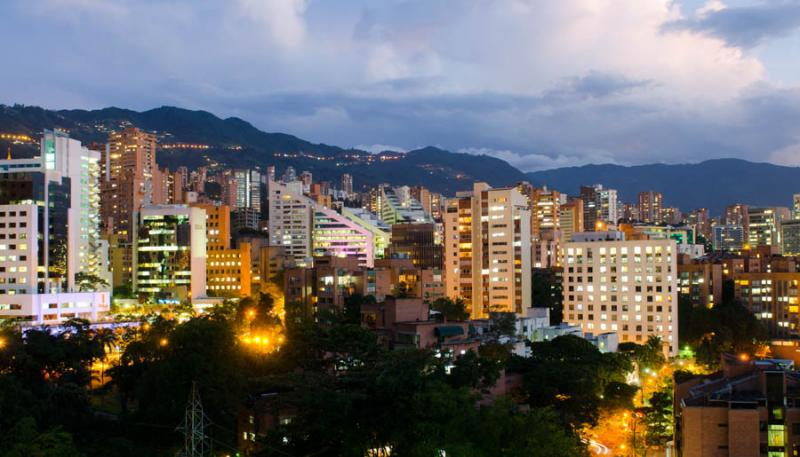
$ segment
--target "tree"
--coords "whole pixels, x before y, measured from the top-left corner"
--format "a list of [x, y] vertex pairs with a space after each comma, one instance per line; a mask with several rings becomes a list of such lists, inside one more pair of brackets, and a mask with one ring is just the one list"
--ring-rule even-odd
[[395, 285], [393, 289], [392, 294], [395, 298], [407, 298], [411, 297], [412, 292], [408, 285], [405, 282], [401, 281]]
[[601, 403], [601, 397], [612, 382], [623, 382], [629, 365], [622, 361], [618, 355], [602, 353], [588, 341], [572, 335], [558, 337], [550, 341], [532, 343], [532, 357], [525, 359], [513, 359], [510, 369], [523, 374], [523, 385], [522, 392], [528, 404], [533, 408], [550, 407], [560, 418], [565, 427], [579, 427], [585, 424], [594, 425], [597, 420]]
[[725, 300], [711, 308], [692, 306], [691, 301], [682, 295], [679, 299], [679, 321], [680, 325], [679, 334], [681, 346], [689, 346], [693, 348], [695, 353], [697, 362], [711, 368], [718, 366], [721, 354], [725, 352], [742, 353], [754, 356], [765, 343], [767, 339], [767, 331], [764, 325], [745, 307], [740, 303], [733, 300]]
[[441, 313], [446, 321], [463, 321], [469, 318], [469, 314], [466, 308], [466, 305], [463, 299], [459, 297], [454, 300], [448, 297], [439, 297], [431, 303], [431, 310]]
[[1, 457], [81, 457], [82, 455], [73, 443], [72, 435], [58, 428], [40, 432], [37, 429], [35, 420], [29, 416], [20, 421], [4, 434], [0, 448], [5, 450], [0, 452]]
[[664, 447], [668, 441], [672, 440], [673, 430], [673, 407], [671, 390], [665, 388], [665, 390], [654, 392], [649, 399], [648, 405], [639, 409], [643, 416], [643, 423], [646, 427], [644, 433], [644, 442], [647, 447]]
[[108, 288], [109, 284], [106, 280], [98, 276], [93, 274], [81, 271], [76, 273], [74, 278], [79, 287], [79, 291], [94, 291], [98, 290], [102, 288]]

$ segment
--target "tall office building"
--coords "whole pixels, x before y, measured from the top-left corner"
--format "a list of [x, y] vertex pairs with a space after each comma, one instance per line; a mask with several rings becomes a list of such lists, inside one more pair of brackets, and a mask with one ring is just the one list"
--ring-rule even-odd
[[800, 256], [800, 220], [783, 221], [780, 228], [781, 234], [781, 246], [783, 255], [788, 256]]
[[545, 187], [541, 189], [537, 188], [533, 188], [530, 195], [530, 200], [532, 215], [532, 232], [535, 240], [540, 240], [544, 238], [555, 239], [560, 229], [560, 192], [553, 190], [549, 190]]
[[531, 305], [531, 216], [528, 199], [515, 188], [505, 188], [493, 189], [485, 183], [475, 183], [472, 192], [459, 193], [455, 198], [447, 200], [444, 218], [445, 236], [443, 241], [446, 294], [453, 298], [462, 297], [466, 302], [472, 318], [484, 318], [492, 311], [505, 311], [524, 314]]
[[800, 194], [794, 194], [793, 196], [792, 213], [792, 219], [800, 219]]
[[348, 198], [352, 196], [354, 192], [353, 183], [353, 178], [351, 174], [346, 173], [341, 175], [341, 189], [345, 194]]
[[674, 239], [642, 240], [626, 241], [622, 232], [586, 233], [573, 235], [573, 241], [564, 244], [564, 316], [566, 322], [580, 326], [583, 331], [593, 333], [618, 332], [621, 342], [643, 343], [652, 335], [661, 337], [666, 352], [673, 355], [677, 352], [678, 309], [677, 294], [677, 262], [676, 243]]
[[100, 182], [101, 198], [101, 223], [109, 239], [111, 254], [113, 260], [113, 282], [115, 286], [131, 283], [133, 267], [132, 252], [132, 244], [135, 227], [135, 216], [142, 206], [152, 203], [154, 185], [153, 178], [158, 172], [156, 161], [156, 149], [157, 141], [154, 135], [132, 127], [111, 134], [100, 161], [101, 178]]
[[309, 171], [302, 171], [299, 178], [303, 185], [303, 193], [309, 193], [311, 186], [313, 182], [313, 174]]
[[599, 184], [592, 186], [581, 186], [580, 192], [580, 196], [583, 201], [584, 219], [584, 230], [590, 231], [598, 229], [598, 222], [606, 224], [616, 224], [619, 218], [617, 202], [617, 191], [614, 189], [608, 189]]
[[207, 259], [206, 214], [204, 208], [181, 205], [142, 206], [138, 214], [138, 228], [134, 237], [135, 254], [136, 260], [134, 264], [134, 293], [144, 294], [157, 303], [175, 304], [206, 296]]
[[742, 249], [747, 241], [747, 234], [741, 225], [718, 225], [712, 228], [712, 246], [714, 251], [738, 251]]
[[0, 265], [0, 317], [28, 320], [38, 323], [53, 322], [73, 317], [94, 319], [109, 309], [109, 293], [98, 289], [107, 289], [95, 284], [77, 283], [76, 274], [84, 272], [109, 282], [106, 248], [99, 236], [99, 205], [98, 186], [100, 153], [90, 150], [61, 132], [45, 131], [41, 142], [40, 157], [0, 161]]
[[238, 296], [245, 297], [250, 296], [252, 281], [251, 248], [250, 243], [240, 243], [237, 248], [231, 248], [231, 208], [225, 205], [209, 204], [195, 204], [191, 206], [204, 210], [206, 217], [206, 248], [207, 252], [206, 267], [206, 278], [208, 294], [215, 296]]
[[778, 247], [781, 245], [780, 229], [780, 225], [784, 220], [788, 220], [790, 215], [789, 209], [784, 207], [752, 207], [748, 209], [748, 244], [753, 248], [766, 245]]
[[748, 206], [741, 203], [727, 206], [723, 218], [723, 224], [728, 225], [741, 226], [746, 234], [749, 230], [748, 222], [749, 224]]
[[261, 198], [261, 173], [255, 170], [235, 170], [233, 174], [233, 179], [235, 187], [235, 199], [233, 208], [237, 209], [246, 208], [253, 208], [260, 215], [262, 207]]
[[573, 234], [584, 231], [584, 221], [583, 200], [579, 198], [571, 198], [566, 201], [568, 202], [560, 204], [559, 215], [561, 234], [561, 240], [569, 240]]
[[663, 197], [662, 193], [653, 191], [640, 192], [638, 197], [639, 201], [638, 205], [639, 215], [639, 221], [647, 223], [653, 223], [657, 224], [662, 222], [663, 210]]
[[130, 242], [135, 222], [133, 216], [143, 205], [152, 203], [153, 176], [157, 169], [156, 158], [156, 136], [132, 127], [111, 134], [100, 163], [102, 204], [101, 208], [102, 222], [108, 232], [122, 235]]
[[419, 268], [442, 269], [442, 252], [441, 237], [435, 223], [400, 223], [391, 226], [391, 239], [390, 250], [392, 258], [406, 258], [411, 259], [414, 266]]
[[332, 255], [338, 257], [357, 257], [361, 265], [370, 267], [374, 265], [374, 238], [372, 232], [353, 221], [303, 195], [301, 182], [296, 181], [284, 184], [271, 182], [269, 186], [269, 222], [270, 244], [274, 246], [282, 246], [286, 255], [298, 266], [310, 266], [313, 256]]

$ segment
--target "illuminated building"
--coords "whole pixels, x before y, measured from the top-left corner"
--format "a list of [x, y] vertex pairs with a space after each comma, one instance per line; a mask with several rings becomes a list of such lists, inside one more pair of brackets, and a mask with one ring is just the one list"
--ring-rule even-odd
[[493, 189], [485, 183], [475, 183], [472, 192], [462, 192], [452, 199], [448, 199], [444, 216], [444, 262], [446, 293], [451, 298], [464, 298], [472, 318], [486, 318], [491, 311], [503, 311], [524, 314], [531, 305], [531, 216], [528, 199], [515, 188], [505, 188]]
[[748, 210], [748, 243], [751, 247], [764, 246], [768, 245], [778, 247], [781, 245], [780, 234], [780, 225], [784, 220], [788, 220], [790, 212], [786, 207], [763, 207], [759, 208], [751, 207]]
[[674, 442], [677, 455], [684, 457], [714, 457], [753, 456], [786, 457], [795, 455], [800, 446], [800, 435], [797, 431], [800, 420], [800, 378], [783, 360], [752, 360], [748, 357], [735, 354], [723, 354], [722, 370], [706, 375], [684, 376], [676, 382], [674, 393], [676, 409], [675, 436]]
[[156, 136], [132, 127], [111, 134], [100, 161], [101, 177], [100, 181], [101, 197], [101, 225], [108, 236], [112, 255], [118, 261], [113, 270], [113, 282], [115, 286], [131, 284], [133, 270], [132, 251], [133, 233], [135, 229], [135, 215], [142, 206], [153, 203], [154, 177], [160, 174], [156, 162]]
[[192, 207], [201, 208], [206, 214], [206, 248], [207, 252], [206, 269], [206, 278], [208, 294], [212, 296], [250, 296], [252, 280], [251, 271], [251, 247], [249, 243], [240, 243], [237, 249], [232, 249], [230, 244], [231, 236], [231, 218], [230, 207], [225, 205], [203, 204], [196, 204]]
[[645, 343], [650, 335], [661, 337], [665, 352], [674, 355], [677, 351], [677, 294], [678, 290], [676, 243], [674, 239], [638, 240], [626, 240], [623, 232], [589, 232], [573, 235], [573, 240], [564, 244], [563, 266], [564, 270], [564, 321], [572, 324], [579, 325], [584, 332], [601, 333], [610, 331], [619, 333], [621, 342]]
[[600, 221], [609, 224], [616, 224], [619, 218], [617, 203], [617, 191], [614, 189], [608, 189], [599, 184], [592, 186], [581, 186], [580, 191], [580, 197], [583, 201], [584, 221], [583, 231], [592, 231], [597, 229], [597, 222]]
[[312, 256], [332, 255], [340, 257], [353, 256], [358, 258], [361, 265], [372, 266], [374, 261], [374, 240], [371, 232], [338, 213], [315, 202], [302, 194], [302, 183], [298, 182], [283, 184], [272, 182], [269, 186], [269, 221], [270, 245], [283, 247], [287, 255], [291, 257], [298, 266], [310, 265]]
[[370, 231], [373, 235], [374, 247], [373, 252], [376, 259], [384, 258], [388, 253], [391, 242], [391, 227], [375, 215], [367, 210], [360, 208], [343, 207], [341, 214], [345, 217], [362, 227]]
[[662, 193], [653, 191], [648, 191], [644, 192], [640, 192], [638, 198], [639, 201], [638, 206], [639, 213], [638, 218], [641, 222], [658, 224], [662, 222], [663, 210], [663, 197]]
[[713, 227], [712, 232], [712, 245], [714, 251], [737, 251], [742, 250], [747, 240], [745, 229], [739, 225], [718, 225]]
[[727, 206], [723, 218], [723, 223], [726, 225], [734, 225], [743, 227], [745, 233], [748, 233], [749, 229], [748, 225], [749, 221], [748, 206], [741, 203]]
[[534, 240], [540, 240], [544, 238], [556, 240], [556, 235], [560, 229], [560, 192], [553, 190], [548, 190], [545, 186], [543, 189], [533, 188], [530, 196], [530, 200], [532, 215], [532, 231]]
[[742, 303], [759, 319], [764, 323], [768, 329], [770, 338], [795, 338], [800, 337], [800, 290], [797, 285], [800, 280], [800, 273], [792, 272], [753, 272], [749, 273], [740, 273], [735, 276], [735, 297]]
[[352, 175], [346, 173], [341, 175], [341, 189], [348, 198], [349, 198], [354, 194], [353, 179]]
[[255, 170], [235, 170], [233, 173], [233, 180], [235, 188], [235, 198], [232, 207], [238, 210], [247, 208], [254, 209], [256, 214], [260, 215], [262, 209], [261, 194], [261, 174]]
[[39, 323], [52, 323], [76, 317], [94, 320], [109, 310], [110, 299], [108, 289], [100, 284], [80, 284], [75, 280], [78, 273], [93, 275], [104, 281], [110, 282], [110, 275], [107, 269], [105, 247], [99, 238], [98, 163], [101, 154], [90, 150], [61, 132], [45, 131], [41, 143], [40, 156], [30, 159], [13, 159], [0, 161], [0, 319], [19, 319]]
[[685, 255], [679, 255], [678, 269], [679, 293], [686, 297], [695, 306], [700, 306], [710, 308], [722, 301], [722, 291], [723, 281], [732, 275], [724, 275], [725, 267], [721, 262], [708, 261], [704, 259], [693, 259]]
[[207, 243], [206, 238], [206, 213], [202, 208], [183, 205], [157, 205], [143, 207], [139, 213], [138, 229], [134, 241], [136, 261], [134, 265], [134, 292], [148, 296], [153, 302], [172, 304], [179, 303], [206, 296]]
[[579, 198], [570, 198], [566, 203], [562, 203], [559, 208], [560, 233], [562, 240], [569, 240], [574, 233], [582, 232], [584, 226], [583, 215], [584, 217], [583, 206], [583, 200]]
[[435, 223], [401, 223], [392, 225], [390, 250], [392, 258], [409, 258], [415, 267], [442, 269], [442, 246], [439, 233]]
[[781, 236], [781, 246], [783, 255], [787, 255], [796, 256], [800, 255], [800, 220], [793, 220], [789, 221], [783, 221], [780, 226]]

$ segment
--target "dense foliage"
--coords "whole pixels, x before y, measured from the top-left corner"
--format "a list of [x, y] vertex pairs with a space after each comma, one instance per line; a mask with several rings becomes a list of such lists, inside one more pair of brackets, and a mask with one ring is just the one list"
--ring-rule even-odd
[[708, 367], [716, 367], [720, 362], [721, 353], [743, 353], [751, 355], [755, 355], [767, 339], [767, 329], [753, 314], [726, 293], [723, 301], [711, 308], [699, 306], [694, 306], [688, 298], [683, 296], [679, 297], [679, 335], [681, 347], [689, 346], [694, 352], [697, 362]]
[[[194, 317], [183, 322], [155, 316], [127, 330], [91, 330], [86, 322], [72, 321], [64, 332], [2, 330], [0, 350], [0, 456], [168, 456], [179, 450], [183, 440], [176, 428], [182, 421], [191, 387], [196, 384], [211, 426], [206, 430], [215, 449], [231, 455], [237, 450], [237, 417], [252, 395], [267, 392], [276, 395], [289, 420], [278, 423], [256, 446], [261, 455], [321, 455], [364, 456], [390, 448], [393, 456], [467, 455], [472, 456], [579, 456], [586, 452], [578, 433], [583, 425], [595, 422], [600, 408], [630, 408], [635, 389], [624, 384], [624, 374], [632, 368], [626, 355], [601, 353], [585, 340], [570, 336], [534, 344], [532, 359], [516, 358], [501, 339], [514, 331], [505, 316], [497, 315], [490, 339], [477, 351], [468, 351], [459, 357], [429, 349], [388, 349], [374, 333], [361, 327], [356, 318], [361, 305], [372, 303], [372, 297], [353, 296], [342, 310], [313, 318], [297, 307], [287, 306], [285, 324], [277, 320], [271, 296], [222, 305], [204, 317]], [[242, 332], [264, 331], [278, 327], [287, 341], [279, 350], [261, 351], [243, 342]], [[97, 363], [113, 348], [119, 348], [119, 360], [101, 375], [110, 383], [97, 383]], [[519, 377], [522, 387], [504, 394], [493, 391], [507, 377]], [[458, 314], [459, 305], [440, 303], [447, 314]]]

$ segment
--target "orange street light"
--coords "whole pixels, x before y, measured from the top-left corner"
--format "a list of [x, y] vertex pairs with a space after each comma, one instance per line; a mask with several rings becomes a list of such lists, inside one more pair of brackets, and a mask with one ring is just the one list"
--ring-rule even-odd
[[160, 346], [162, 346], [163, 347], [168, 345], [168, 340], [166, 338], [162, 338], [159, 342]]

